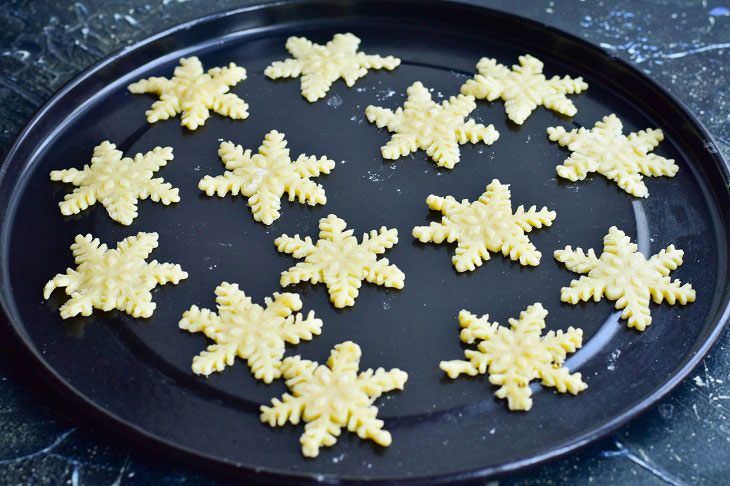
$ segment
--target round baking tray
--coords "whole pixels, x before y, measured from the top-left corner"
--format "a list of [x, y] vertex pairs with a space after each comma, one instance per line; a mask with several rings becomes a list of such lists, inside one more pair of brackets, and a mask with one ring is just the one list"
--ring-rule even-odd
[[[728, 170], [708, 134], [682, 104], [634, 68], [576, 37], [513, 15], [461, 4], [403, 1], [280, 2], [216, 14], [175, 27], [107, 57], [69, 83], [42, 108], [19, 137], [0, 169], [0, 300], [18, 347], [35, 369], [82, 410], [116, 431], [181, 459], [226, 474], [268, 480], [413, 481], [430, 483], [491, 477], [564, 454], [607, 433], [649, 407], [686, 377], [713, 343], [728, 317]], [[385, 255], [406, 273], [406, 287], [401, 291], [365, 284], [354, 308], [334, 310], [323, 285], [292, 286], [324, 322], [323, 335], [286, 350], [323, 363], [333, 345], [351, 339], [363, 347], [362, 367], [398, 367], [410, 373], [405, 391], [387, 394], [376, 402], [394, 443], [385, 449], [345, 431], [334, 447], [322, 449], [318, 459], [303, 459], [300, 450], [301, 425], [273, 429], [259, 422], [258, 407], [286, 391], [281, 379], [270, 385], [255, 381], [242, 361], [206, 379], [192, 374], [189, 363], [209, 342], [177, 328], [179, 317], [191, 305], [214, 308], [214, 288], [222, 281], [236, 282], [257, 302], [279, 290], [279, 274], [297, 261], [276, 251], [273, 240], [283, 233], [316, 237], [318, 220], [331, 212], [345, 219], [358, 235], [383, 225], [399, 229], [400, 242]], [[572, 97], [579, 114], [569, 119], [539, 107], [521, 127], [506, 121], [503, 102], [480, 101], [471, 116], [498, 129], [502, 137], [492, 146], [464, 144], [460, 163], [451, 171], [437, 168], [422, 150], [393, 162], [381, 159], [380, 148], [391, 136], [364, 120], [365, 106], [400, 107], [408, 85], [421, 80], [438, 100], [457, 94], [481, 57], [493, 57], [510, 66], [525, 52], [544, 60], [546, 75], [584, 76], [591, 88]], [[574, 398], [534, 385], [534, 407], [529, 413], [510, 412], [484, 376], [449, 380], [438, 367], [439, 360], [463, 357], [457, 315], [462, 307], [504, 323], [538, 300], [549, 310], [547, 329], [584, 328], [584, 346], [566, 361], [572, 371], [580, 371], [590, 388]], [[653, 324], [643, 334], [627, 328], [609, 301], [571, 306], [560, 302], [559, 290], [576, 277], [550, 256], [565, 245], [601, 250], [602, 238], [612, 224], [627, 232], [647, 256], [673, 244], [685, 251], [685, 263], [671, 275], [697, 288], [697, 302], [687, 306], [651, 305]], [[161, 243], [150, 258], [178, 263], [191, 275], [186, 281], [154, 290], [157, 309], [151, 319], [135, 319], [116, 311], [62, 321], [57, 310], [66, 298], [60, 290], [47, 302], [40, 295], [45, 281], [73, 264], [69, 246], [76, 234], [91, 233], [109, 245], [140, 231], [158, 231]], [[473, 272], [458, 274], [450, 264], [454, 246], [418, 243], [410, 229], [434, 219], [424, 202], [429, 193], [475, 200], [494, 177], [511, 186], [513, 205], [544, 205], [558, 212], [554, 225], [529, 234], [543, 256], [540, 266], [527, 268], [498, 255]], [[216, 150], [223, 139], [255, 149], [272, 128], [285, 133], [293, 154], [326, 155], [338, 162], [331, 174], [317, 178], [327, 192], [328, 204], [315, 207], [283, 202], [281, 218], [268, 228], [254, 221], [242, 197], [207, 197], [196, 188], [200, 177], [224, 172]], [[49, 181], [50, 170], [88, 164], [94, 146], [108, 138], [128, 155], [172, 145], [176, 158], [157, 174], [181, 189], [181, 202], [168, 206], [141, 201], [138, 217], [129, 228], [112, 222], [99, 204], [74, 217], [61, 217], [56, 204], [71, 187]], [[646, 178], [651, 197], [636, 200], [599, 175], [574, 184], [557, 178], [554, 167], [570, 154], [546, 138], [546, 126], [588, 127], [611, 112], [623, 119], [626, 133], [649, 127], [662, 128], [666, 138], [654, 152], [676, 160], [681, 169], [675, 178]], [[170, 76], [180, 56], [199, 55], [206, 69], [233, 61], [247, 68], [249, 78], [231, 89], [250, 104], [250, 118], [236, 121], [214, 115], [194, 133], [180, 126], [179, 118], [148, 125], [143, 113], [156, 98], [127, 93], [126, 85], [145, 76]], [[298, 79], [271, 81], [262, 75], [266, 65], [289, 56], [283, 46], [288, 36], [302, 35], [322, 44], [341, 31], [359, 35], [364, 52], [401, 57], [402, 65], [392, 72], [373, 70], [350, 89], [338, 80], [324, 99], [311, 105], [302, 98]]]

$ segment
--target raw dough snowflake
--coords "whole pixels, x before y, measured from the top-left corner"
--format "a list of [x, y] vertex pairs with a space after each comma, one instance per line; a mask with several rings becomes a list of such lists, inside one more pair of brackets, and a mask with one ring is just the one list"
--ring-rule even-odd
[[557, 166], [557, 175], [572, 181], [583, 180], [589, 172], [597, 172], [616, 182], [625, 191], [637, 197], [647, 197], [649, 193], [642, 176], [666, 176], [673, 177], [679, 170], [673, 159], [667, 159], [649, 152], [655, 148], [664, 139], [662, 129], [648, 129], [633, 133], [627, 137], [622, 134], [623, 126], [621, 121], [614, 113], [595, 123], [594, 129], [588, 130], [584, 128], [574, 129], [568, 132], [562, 127], [548, 127], [547, 132], [551, 141], [557, 141], [561, 146], [565, 146], [574, 153], [561, 165]]
[[180, 58], [180, 65], [175, 68], [172, 79], [161, 77], [153, 77], [133, 83], [128, 86], [129, 91], [136, 94], [153, 93], [160, 97], [146, 113], [148, 122], [152, 123], [170, 118], [182, 113], [181, 124], [192, 130], [204, 125], [210, 114], [209, 109], [221, 115], [236, 119], [244, 119], [248, 117], [248, 105], [236, 95], [228, 92], [230, 88], [246, 78], [246, 70], [232, 62], [226, 67], [210, 68], [206, 74], [203, 70], [202, 64], [198, 57]]
[[567, 75], [563, 79], [556, 75], [548, 81], [542, 72], [543, 64], [540, 60], [530, 55], [519, 56], [520, 66], [514, 65], [511, 72], [506, 66], [497, 63], [495, 59], [481, 58], [476, 67], [479, 72], [474, 79], [468, 80], [461, 88], [462, 94], [471, 95], [478, 99], [485, 99], [492, 101], [500, 97], [505, 101], [505, 110], [509, 119], [520, 126], [537, 106], [541, 105], [565, 115], [572, 116], [577, 113], [576, 106], [564, 95], [582, 92], [589, 87], [580, 76], [574, 80]]
[[310, 311], [305, 319], [301, 313], [292, 314], [302, 308], [302, 301], [296, 293], [274, 293], [273, 299], [266, 297], [265, 302], [266, 309], [255, 303], [236, 285], [223, 282], [215, 289], [218, 315], [207, 309], [200, 309], [194, 305], [184, 313], [179, 323], [179, 327], [190, 332], [202, 332], [217, 343], [210, 346], [193, 359], [192, 368], [194, 373], [207, 376], [215, 371], [222, 371], [225, 367], [233, 365], [236, 355], [246, 360], [255, 378], [268, 383], [281, 376], [281, 361], [285, 351], [285, 342], [297, 344], [302, 340], [310, 340], [321, 332], [322, 321], [314, 316], [314, 312]]
[[118, 243], [116, 249], [109, 250], [106, 244], [101, 244], [98, 238], [92, 239], [92, 235], [77, 235], [71, 247], [77, 266], [75, 270], [68, 268], [65, 274], [58, 274], [44, 286], [44, 298], [48, 299], [55, 288], [65, 287], [65, 293], [71, 297], [60, 309], [60, 315], [64, 319], [78, 315], [89, 316], [94, 308], [106, 311], [117, 309], [136, 317], [150, 317], [156, 307], [150, 291], [157, 286], [170, 282], [176, 284], [182, 279], [186, 279], [188, 274], [181, 269], [180, 265], [168, 263], [159, 263], [155, 260], [149, 263], [145, 261], [153, 249], [158, 246], [158, 234], [140, 232], [135, 236], [131, 236]]
[[350, 340], [334, 346], [326, 366], [294, 356], [286, 358], [282, 365], [282, 372], [292, 393], [285, 393], [281, 400], [274, 398], [271, 407], [261, 406], [261, 421], [273, 426], [282, 426], [288, 421], [295, 425], [302, 419], [306, 422], [305, 431], [300, 439], [303, 456], [317, 457], [320, 446], [333, 446], [343, 427], [364, 439], [368, 438], [383, 446], [391, 444], [391, 433], [382, 429], [384, 422], [377, 418], [378, 409], [372, 403], [384, 393], [395, 389], [402, 390], [408, 377], [407, 373], [396, 368], [389, 371], [379, 368], [375, 372], [371, 369], [358, 373], [361, 348]]
[[242, 147], [229, 142], [222, 142], [218, 152], [227, 170], [224, 175], [215, 177], [205, 176], [197, 186], [209, 196], [216, 194], [221, 198], [229, 192], [234, 196], [240, 193], [249, 198], [248, 203], [255, 220], [269, 225], [279, 218], [280, 200], [284, 192], [288, 192], [289, 200], [313, 205], [326, 203], [326, 196], [323, 187], [311, 181], [309, 177], [316, 177], [322, 173], [327, 174], [335, 167], [335, 162], [323, 156], [318, 159], [314, 156], [301, 155], [292, 163], [284, 134], [273, 130], [265, 136], [263, 143], [258, 150], [258, 154], [251, 155], [250, 148], [244, 152]]
[[180, 200], [178, 190], [160, 178], [152, 178], [153, 173], [173, 159], [172, 147], [157, 147], [145, 154], [137, 153], [133, 159], [126, 157], [122, 158], [123, 153], [112, 143], [105, 141], [95, 147], [90, 166], [85, 164], [83, 170], [73, 169], [55, 170], [50, 173], [51, 180], [70, 183], [78, 187], [71, 193], [66, 195], [59, 205], [62, 215], [77, 214], [100, 200], [112, 219], [126, 225], [130, 225], [137, 215], [137, 200], [149, 198], [156, 202], [161, 202], [166, 205]]
[[489, 251], [496, 252], [501, 251], [504, 256], [508, 256], [513, 260], [519, 260], [520, 264], [535, 266], [539, 264], [541, 254], [529, 240], [526, 234], [534, 227], [550, 226], [556, 215], [555, 211], [550, 211], [545, 207], [538, 211], [534, 205], [526, 211], [521, 204], [513, 214], [509, 187], [494, 179], [477, 201], [470, 202], [466, 199], [459, 202], [451, 196], [444, 197], [429, 195], [426, 202], [430, 209], [442, 211], [443, 217], [441, 223], [433, 222], [428, 226], [415, 227], [412, 234], [422, 242], [432, 241], [436, 243], [459, 241], [452, 261], [457, 271], [471, 271], [490, 258]]
[[286, 77], [297, 77], [301, 75], [301, 87], [302, 95], [310, 102], [314, 102], [325, 96], [333, 82], [339, 78], [343, 79], [348, 87], [352, 87], [358, 79], [366, 75], [369, 69], [386, 69], [391, 70], [397, 67], [401, 60], [392, 56], [382, 57], [378, 55], [368, 55], [362, 52], [356, 52], [361, 40], [351, 33], [333, 35], [333, 39], [323, 46], [312, 42], [303, 37], [288, 37], [286, 44], [286, 48], [294, 58], [274, 62], [264, 70], [264, 74], [271, 79]]
[[407, 89], [408, 98], [403, 108], [399, 108], [394, 112], [389, 109], [369, 105], [366, 109], [366, 115], [369, 122], [375, 123], [378, 128], [387, 127], [388, 131], [395, 133], [387, 144], [380, 149], [384, 158], [393, 160], [420, 149], [426, 150], [427, 155], [439, 166], [451, 169], [460, 161], [459, 145], [467, 142], [476, 143], [481, 140], [489, 146], [496, 141], [499, 135], [493, 125], [485, 126], [470, 119], [465, 122], [464, 118], [475, 109], [476, 105], [472, 96], [459, 95], [439, 104], [432, 101], [431, 95], [421, 82], [416, 82]]
[[548, 332], [545, 336], [540, 336], [548, 313], [538, 302], [521, 312], [519, 320], [509, 318], [510, 328], [501, 326], [496, 322], [490, 324], [488, 314], [480, 318], [463, 309], [459, 314], [461, 329], [460, 340], [470, 344], [479, 339], [478, 350], [468, 350], [464, 352], [467, 360], [442, 361], [439, 366], [453, 379], [463, 372], [472, 376], [489, 372], [491, 384], [501, 386], [494, 394], [500, 398], [507, 398], [509, 410], [530, 410], [532, 403], [529, 382], [540, 377], [543, 386], [555, 387], [561, 393], [569, 392], [574, 395], [587, 388], [579, 373], [570, 374], [568, 369], [562, 366], [568, 352], [572, 353], [582, 346], [582, 330], [571, 327], [565, 333], [561, 330]]
[[320, 219], [319, 226], [320, 230], [319, 239], [315, 246], [309, 236], [302, 240], [298, 234], [291, 238], [285, 234], [275, 240], [278, 251], [291, 254], [297, 259], [306, 259], [282, 273], [280, 284], [285, 286], [307, 280], [314, 284], [321, 281], [326, 284], [330, 295], [330, 299], [337, 308], [353, 306], [363, 280], [388, 287], [400, 289], [404, 286], [404, 274], [397, 266], [389, 264], [388, 258], [377, 259], [377, 255], [382, 254], [398, 242], [397, 229], [387, 229], [383, 226], [379, 231], [373, 230], [363, 236], [362, 243], [358, 244], [352, 229], [345, 230], [347, 223], [331, 213], [328, 217]]
[[638, 251], [638, 247], [620, 230], [613, 226], [604, 238], [604, 250], [600, 257], [596, 257], [594, 250], [590, 248], [586, 254], [580, 247], [574, 251], [570, 246], [554, 252], [555, 258], [564, 263], [569, 270], [578, 273], [588, 273], [588, 275], [572, 281], [570, 287], [561, 288], [561, 301], [573, 304], [593, 298], [597, 303], [605, 293], [607, 299], [617, 301], [615, 307], [623, 310], [621, 318], [628, 319], [628, 326], [643, 331], [651, 322], [649, 303], [650, 295], [658, 305], [665, 299], [671, 306], [677, 302], [683, 305], [695, 300], [696, 295], [690, 283], [682, 285], [678, 280], [672, 281], [668, 276], [670, 272], [682, 264], [683, 252], [672, 245], [647, 259]]

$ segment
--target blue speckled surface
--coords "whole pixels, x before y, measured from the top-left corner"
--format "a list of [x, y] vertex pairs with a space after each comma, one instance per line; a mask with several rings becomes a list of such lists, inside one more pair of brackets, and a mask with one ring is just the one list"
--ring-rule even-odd
[[[656, 1], [618, 0], [610, 2], [570, 1], [503, 0], [491, 2], [471, 1], [529, 17], [582, 37], [633, 63], [679, 98], [708, 127], [724, 156], [730, 156], [730, 1]], [[212, 12], [254, 3], [250, 1], [192, 0], [90, 0], [74, 2], [34, 2], [6, 0], [0, 6], [0, 151], [3, 155], [38, 107], [69, 79], [111, 51], [173, 25]], [[608, 438], [563, 459], [499, 482], [517, 485], [562, 483], [721, 484], [730, 476], [730, 329], [726, 329], [711, 352], [687, 381], [655, 407]], [[8, 359], [8, 350], [2, 349], [0, 365], [0, 484], [166, 484], [179, 483], [214, 484], [221, 481], [204, 473], [151, 455], [104, 431], [65, 408], [62, 399], [25, 375], [23, 363]]]

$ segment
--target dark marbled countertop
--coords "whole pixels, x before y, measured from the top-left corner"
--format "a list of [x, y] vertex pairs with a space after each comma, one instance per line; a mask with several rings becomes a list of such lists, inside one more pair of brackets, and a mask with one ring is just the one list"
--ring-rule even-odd
[[[471, 1], [535, 19], [583, 38], [627, 60], [674, 94], [706, 125], [725, 157], [730, 159], [730, 0], [649, 0], [579, 1], [498, 0], [490, 2]], [[212, 12], [257, 3], [245, 0], [89, 0], [63, 2], [5, 0], [0, 6], [0, 154], [6, 153], [17, 134], [44, 102], [68, 80], [105, 55], [163, 29]], [[602, 440], [562, 459], [498, 482], [513, 485], [562, 483], [725, 484], [730, 472], [730, 328], [726, 329], [707, 357], [681, 386], [642, 416]], [[176, 484], [180, 483], [215, 484], [222, 480], [152, 455], [105, 431], [66, 408], [62, 399], [24, 371], [24, 365], [3, 349], [0, 364], [0, 484]]]

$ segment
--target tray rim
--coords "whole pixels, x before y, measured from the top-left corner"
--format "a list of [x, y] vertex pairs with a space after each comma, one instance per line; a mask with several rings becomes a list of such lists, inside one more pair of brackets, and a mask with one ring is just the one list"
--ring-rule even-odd
[[[726, 292], [718, 310], [719, 318], [704, 342], [699, 347], [694, 355], [685, 358], [685, 364], [661, 385], [631, 408], [599, 426], [581, 434], [559, 447], [553, 447], [540, 454], [496, 466], [430, 476], [382, 477], [325, 476], [320, 479], [311, 474], [292, 471], [249, 467], [177, 444], [148, 431], [120, 417], [91, 400], [64, 379], [42, 356], [28, 338], [9, 298], [8, 267], [3, 258], [7, 220], [3, 220], [0, 229], [0, 324], [7, 323], [1, 331], [23, 348], [20, 352], [32, 355], [31, 368], [36, 376], [52, 386], [76, 412], [89, 412], [95, 423], [143, 448], [183, 464], [183, 460], [195, 461], [195, 466], [210, 472], [240, 479], [245, 478], [259, 482], [293, 483], [308, 480], [336, 481], [350, 484], [366, 482], [372, 483], [439, 484], [497, 478], [560, 458], [604, 437], [645, 412], [672, 391], [689, 376], [711, 349], [730, 320], [730, 290]], [[53, 94], [34, 114], [15, 139], [0, 163], [0, 189], [3, 184], [10, 163], [28, 142], [28, 137], [47, 113], [59, 103], [67, 94], [102, 68], [129, 54], [172, 34], [223, 18], [261, 10], [286, 6], [329, 6], [350, 7], [372, 3], [366, 0], [261, 0], [253, 5], [222, 10], [180, 23], [113, 51], [75, 75]], [[730, 161], [723, 156], [714, 137], [683, 101], [662, 86], [649, 75], [592, 42], [540, 21], [491, 7], [466, 3], [461, 0], [392, 0], [388, 3], [418, 6], [422, 8], [442, 8], [450, 6], [532, 25], [560, 37], [576, 42], [602, 56], [608, 57], [622, 68], [643, 79], [646, 85], [680, 109], [694, 128], [712, 147], [712, 154], [726, 181], [730, 180]]]

